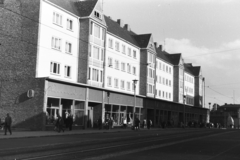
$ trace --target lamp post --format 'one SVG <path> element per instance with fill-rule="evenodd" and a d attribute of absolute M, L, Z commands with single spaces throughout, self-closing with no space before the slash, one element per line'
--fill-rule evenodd
<path fill-rule="evenodd" d="M 133 114 L 133 120 L 132 125 L 134 125 L 135 115 L 136 99 L 136 84 L 138 80 L 134 79 L 133 81 L 134 87 L 134 101 Z"/>
<path fill-rule="evenodd" d="M 210 110 L 211 102 L 209 102 L 209 117 L 208 118 L 210 124 Z"/>
<path fill-rule="evenodd" d="M 184 129 L 185 127 L 185 107 L 186 95 L 184 95 L 183 98 L 183 105 L 184 103 L 183 107 L 184 105 L 183 117 Z"/>

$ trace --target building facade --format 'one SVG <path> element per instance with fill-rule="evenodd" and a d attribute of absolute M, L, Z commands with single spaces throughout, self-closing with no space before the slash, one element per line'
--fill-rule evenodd
<path fill-rule="evenodd" d="M 102 118 L 102 122 L 111 117 L 114 122 L 114 126 L 121 126 L 124 118 L 127 118 L 128 125 L 132 125 L 135 116 L 141 120 L 146 119 L 151 119 L 154 126 L 159 126 L 163 122 L 174 121 L 175 127 L 184 117 L 188 120 L 205 121 L 206 111 L 202 104 L 202 75 L 199 69 L 192 66 L 187 70 L 181 54 L 170 54 L 161 50 L 154 42 L 153 34 L 138 34 L 132 31 L 128 23 L 124 25 L 122 20 L 115 21 L 103 14 L 101 3 L 97 0 L 76 1 L 68 0 L 38 0 L 34 1 L 24 0 L 11 0 L 1 4 L 1 24 L 0 51 L 1 55 L 0 62 L 0 87 L 0 118 L 4 117 L 9 112 L 13 119 L 13 126 L 28 128 L 35 130 L 43 130 L 52 129 L 57 117 L 62 116 L 64 120 L 71 114 L 74 119 L 74 128 L 91 128 L 96 125 L 97 119 Z M 195 102 L 185 104 L 183 100 L 184 88 L 192 91 L 188 94 Z M 191 82 L 185 81 L 184 76 L 191 77 Z"/>

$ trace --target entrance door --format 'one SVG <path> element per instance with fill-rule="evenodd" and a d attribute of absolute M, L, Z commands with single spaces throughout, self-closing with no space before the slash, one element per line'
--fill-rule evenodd
<path fill-rule="evenodd" d="M 88 128 L 93 128 L 93 107 L 88 107 L 88 117 L 87 124 Z"/>

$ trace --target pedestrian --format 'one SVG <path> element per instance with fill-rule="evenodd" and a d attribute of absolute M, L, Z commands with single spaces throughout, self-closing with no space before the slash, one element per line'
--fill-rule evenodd
<path fill-rule="evenodd" d="M 127 118 L 125 117 L 123 121 L 123 128 L 126 129 L 127 125 Z"/>
<path fill-rule="evenodd" d="M 150 129 L 152 124 L 152 122 L 150 118 L 148 121 L 147 119 L 147 128 Z"/>
<path fill-rule="evenodd" d="M 7 113 L 7 117 L 5 119 L 5 135 L 7 135 L 7 129 L 10 133 L 11 136 L 12 134 L 11 127 L 12 123 L 12 119 L 9 114 L 10 113 Z"/>
<path fill-rule="evenodd" d="M 73 121 L 73 116 L 70 114 L 67 119 L 69 131 L 73 130 L 72 129 Z"/>
<path fill-rule="evenodd" d="M 59 132 L 63 131 L 64 133 L 64 121 L 62 117 L 60 116 L 59 115 L 58 122 L 58 132 Z"/>
<path fill-rule="evenodd" d="M 101 130 L 102 128 L 102 119 L 100 115 L 99 118 L 97 122 L 98 122 L 98 129 Z"/>

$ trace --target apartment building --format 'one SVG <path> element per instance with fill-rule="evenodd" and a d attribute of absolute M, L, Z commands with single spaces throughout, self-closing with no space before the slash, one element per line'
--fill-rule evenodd
<path fill-rule="evenodd" d="M 200 67 L 185 65 L 181 54 L 170 54 L 166 52 L 162 52 L 160 48 L 155 46 L 152 34 L 137 34 L 131 30 L 129 24 L 124 24 L 120 19 L 115 21 L 103 14 L 101 3 L 97 0 L 74 1 L 70 0 L 38 0 L 34 1 L 18 0 L 4 1 L 1 11 L 2 18 L 0 19 L 2 26 L 0 41 L 1 45 L 0 70 L 0 106 L 0 118 L 4 117 L 6 113 L 12 114 L 14 127 L 22 127 L 37 130 L 43 130 L 52 129 L 57 116 L 62 116 L 65 120 L 69 114 L 73 115 L 74 121 L 74 127 L 79 129 L 88 127 L 92 128 L 100 116 L 103 121 L 111 116 L 114 120 L 114 126 L 120 126 L 123 120 L 126 116 L 129 126 L 133 123 L 133 114 L 140 119 L 152 119 L 154 126 L 158 126 L 164 121 L 174 120 L 176 125 L 182 118 L 185 113 L 190 120 L 204 121 L 207 112 L 202 108 L 203 94 L 203 79 Z M 185 83 L 193 89 L 194 104 L 183 104 L 184 87 Z M 184 80 L 184 74 L 194 79 L 193 83 L 188 84 Z M 183 106 L 193 106 L 187 109 Z"/>
<path fill-rule="evenodd" d="M 162 45 L 158 46 L 157 42 L 155 45 L 156 47 L 157 52 L 156 65 L 156 89 L 155 98 L 156 98 L 169 101 L 173 101 L 173 65 L 165 52 L 162 51 Z"/>

